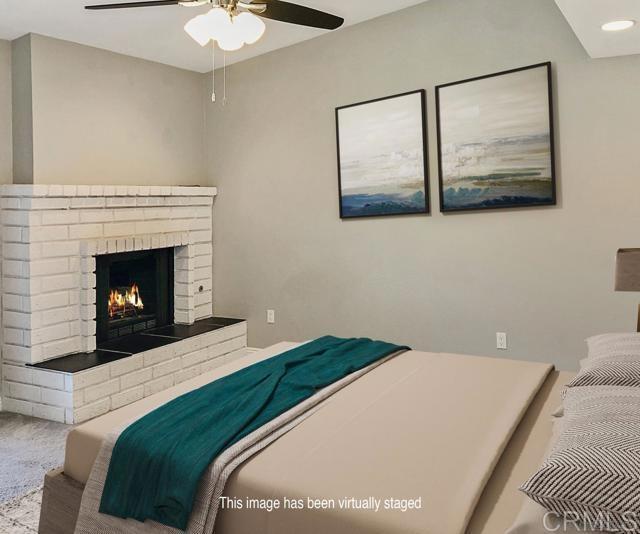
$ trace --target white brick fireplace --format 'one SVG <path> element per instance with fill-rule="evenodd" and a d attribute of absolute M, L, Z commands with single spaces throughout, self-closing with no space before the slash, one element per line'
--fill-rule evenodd
<path fill-rule="evenodd" d="M 5 185 L 0 188 L 2 235 L 2 409 L 70 423 L 85 420 L 171 386 L 177 381 L 197 374 L 205 363 L 246 347 L 246 323 L 156 349 L 76 374 L 57 373 L 28 366 L 75 353 L 88 353 L 96 350 L 96 256 L 126 252 L 170 248 L 174 249 L 174 323 L 189 324 L 212 315 L 212 208 L 217 189 L 200 187 L 24 185 Z"/>

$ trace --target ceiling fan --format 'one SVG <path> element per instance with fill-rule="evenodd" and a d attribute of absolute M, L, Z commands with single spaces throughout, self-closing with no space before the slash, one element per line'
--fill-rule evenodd
<path fill-rule="evenodd" d="M 211 6 L 211 10 L 192 19 L 185 26 L 185 31 L 203 47 L 211 41 L 217 42 L 221 49 L 228 51 L 238 50 L 246 44 L 253 44 L 261 38 L 265 30 L 265 25 L 261 18 L 271 19 L 294 24 L 330 30 L 338 29 L 344 23 L 344 19 L 321 11 L 281 0 L 151 0 L 143 1 L 85 6 L 89 10 L 101 10 L 179 5 L 184 7 Z"/>

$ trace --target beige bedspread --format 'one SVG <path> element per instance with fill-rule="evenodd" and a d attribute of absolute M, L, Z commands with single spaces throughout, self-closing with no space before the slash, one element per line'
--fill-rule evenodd
<path fill-rule="evenodd" d="M 270 533 L 286 534 L 295 532 L 334 533 L 418 532 L 438 534 L 463 533 L 487 480 L 511 435 L 551 368 L 543 364 L 465 356 L 411 351 L 389 361 L 333 396 L 317 413 L 238 468 L 228 481 L 226 497 L 277 499 L 302 499 L 305 503 L 304 510 L 222 510 L 216 530 L 217 534 Z M 294 344 L 279 344 L 182 385 L 76 428 L 68 438 L 65 474 L 84 483 L 105 435 L 135 414 L 239 368 L 287 349 Z M 406 511 L 381 509 L 377 512 L 338 508 L 342 497 L 389 499 L 421 499 L 421 509 Z M 306 498 L 334 500 L 335 509 L 309 510 Z"/>

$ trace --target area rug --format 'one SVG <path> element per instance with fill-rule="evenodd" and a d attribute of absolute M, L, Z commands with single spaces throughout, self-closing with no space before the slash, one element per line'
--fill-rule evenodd
<path fill-rule="evenodd" d="M 0 412 L 0 505 L 15 500 L 42 486 L 45 473 L 62 465 L 64 461 L 64 450 L 67 433 L 74 427 L 63 424 L 6 412 Z"/>
<path fill-rule="evenodd" d="M 30 534 L 38 532 L 38 527 L 42 496 L 42 487 L 29 492 L 23 496 L 8 502 L 0 504 L 0 534 Z"/>

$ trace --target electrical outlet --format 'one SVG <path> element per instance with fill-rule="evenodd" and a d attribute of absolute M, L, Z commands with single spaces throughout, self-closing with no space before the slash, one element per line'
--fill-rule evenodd
<path fill-rule="evenodd" d="M 496 333 L 496 337 L 497 349 L 502 350 L 508 350 L 507 335 L 506 333 Z"/>
<path fill-rule="evenodd" d="M 275 310 L 267 310 L 267 323 L 270 324 L 275 324 Z"/>

